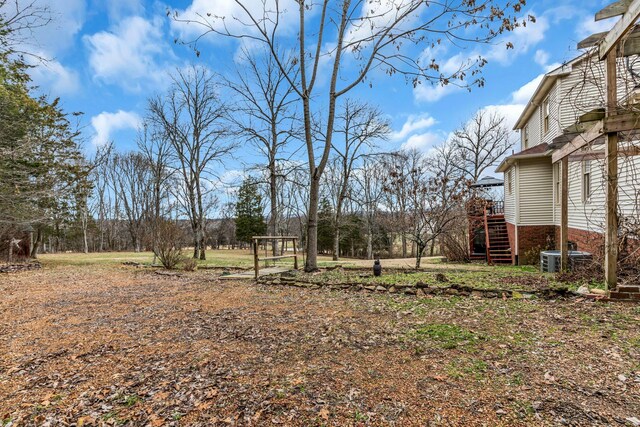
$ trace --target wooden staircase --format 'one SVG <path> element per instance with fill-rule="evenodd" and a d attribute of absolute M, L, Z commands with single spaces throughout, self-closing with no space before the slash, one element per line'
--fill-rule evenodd
<path fill-rule="evenodd" d="M 484 222 L 487 252 L 486 257 L 488 265 L 501 264 L 512 264 L 512 257 L 507 227 L 503 212 L 488 211 L 485 207 L 484 218 Z"/>

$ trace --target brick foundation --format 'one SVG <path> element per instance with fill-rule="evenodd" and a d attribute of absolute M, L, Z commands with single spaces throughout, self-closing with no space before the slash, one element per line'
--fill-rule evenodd
<path fill-rule="evenodd" d="M 539 255 L 539 251 L 555 247 L 555 226 L 551 225 L 544 226 L 518 226 L 518 264 L 537 262 Z"/>
<path fill-rule="evenodd" d="M 517 236 L 518 252 L 516 256 L 516 225 L 507 222 L 507 228 L 514 264 L 533 263 L 537 261 L 539 255 L 538 251 L 554 247 L 556 239 L 556 227 L 552 225 L 534 226 L 517 226 Z"/>
<path fill-rule="evenodd" d="M 509 241 L 511 250 L 512 258 L 512 263 L 515 264 L 517 259 L 516 257 L 515 244 L 515 229 L 516 229 L 515 225 L 507 222 L 506 224 L 508 236 Z"/>
<path fill-rule="evenodd" d="M 570 248 L 575 250 L 588 252 L 594 255 L 594 257 L 602 257 L 604 253 L 604 235 L 600 233 L 572 228 L 568 228 L 568 240 L 570 243 Z M 560 234 L 560 227 L 556 225 L 555 230 L 556 241 L 559 245 L 555 247 L 559 250 Z M 575 245 L 572 248 L 571 242 Z"/>

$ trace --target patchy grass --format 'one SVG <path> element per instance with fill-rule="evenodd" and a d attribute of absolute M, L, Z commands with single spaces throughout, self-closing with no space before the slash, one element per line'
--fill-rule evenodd
<path fill-rule="evenodd" d="M 73 266 L 77 267 L 86 266 L 101 266 L 118 265 L 124 262 L 135 262 L 147 265 L 151 265 L 153 258 L 153 252 L 102 252 L 100 253 L 72 253 L 42 254 L 38 257 L 44 265 L 50 267 L 56 267 Z M 253 268 L 254 262 L 253 256 L 249 250 L 233 250 L 221 249 L 207 251 L 207 260 L 203 261 L 197 260 L 199 266 L 241 268 Z M 322 267 L 330 266 L 336 264 L 327 256 L 319 256 L 319 265 Z M 277 265 L 282 265 L 293 266 L 293 259 L 278 261 Z M 189 255 L 191 251 L 185 250 L 185 256 Z M 302 257 L 299 261 L 302 267 Z M 275 263 L 269 262 L 270 267 Z"/>
<path fill-rule="evenodd" d="M 118 261 L 86 267 L 46 268 L 0 277 L 0 347 L 0 422 L 15 425 L 61 425 L 82 424 L 167 425 L 285 425 L 289 426 L 344 425 L 454 425 L 464 426 L 499 425 L 519 426 L 548 425 L 605 426 L 623 424 L 622 419 L 640 415 L 640 308 L 632 305 L 582 301 L 516 300 L 433 297 L 421 299 L 399 295 L 319 290 L 218 281 L 219 271 L 194 272 L 178 277 L 160 276 L 141 269 L 119 268 Z M 503 277 L 535 273 L 504 268 Z"/>
<path fill-rule="evenodd" d="M 472 332 L 453 324 L 429 324 L 418 328 L 410 332 L 409 336 L 413 339 L 419 341 L 423 341 L 428 340 L 436 344 L 443 349 L 452 349 L 460 347 L 470 347 L 474 345 L 477 340 L 482 339 Z"/>

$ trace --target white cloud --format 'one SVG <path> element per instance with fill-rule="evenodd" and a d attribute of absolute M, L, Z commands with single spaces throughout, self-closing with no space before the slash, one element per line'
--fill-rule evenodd
<path fill-rule="evenodd" d="M 170 46 L 166 43 L 162 29 L 162 18 L 156 18 L 151 22 L 139 16 L 134 16 L 123 19 L 110 31 L 103 31 L 83 38 L 90 52 L 89 63 L 96 79 L 107 83 L 119 85 L 130 91 L 139 91 L 144 87 L 156 87 L 168 82 L 166 71 L 169 69 L 169 62 L 173 60 L 174 56 Z"/>
<path fill-rule="evenodd" d="M 110 21 L 113 22 L 120 20 L 125 17 L 132 15 L 139 15 L 143 13 L 144 9 L 141 0 L 109 0 L 107 3 L 107 9 Z"/>
<path fill-rule="evenodd" d="M 612 28 L 615 23 L 620 17 L 616 17 L 599 21 L 595 21 L 592 15 L 587 15 L 579 22 L 577 26 L 575 31 L 577 36 L 581 39 L 583 39 L 593 34 L 608 31 Z"/>
<path fill-rule="evenodd" d="M 541 74 L 535 78 L 518 89 L 512 93 L 512 103 L 521 104 L 526 104 L 530 99 L 537 88 L 541 82 L 545 74 Z"/>
<path fill-rule="evenodd" d="M 91 124 L 95 131 L 95 135 L 92 139 L 92 143 L 96 146 L 103 145 L 109 141 L 113 132 L 128 129 L 138 129 L 141 125 L 142 121 L 139 115 L 134 112 L 120 110 L 114 113 L 103 112 L 91 118 Z"/>
<path fill-rule="evenodd" d="M 205 20 L 217 30 L 222 30 L 223 26 L 232 33 L 245 33 L 250 32 L 255 33 L 255 29 L 244 24 L 250 21 L 248 15 L 235 0 L 194 0 L 185 10 L 177 10 L 179 21 L 201 21 Z M 279 18 L 278 26 L 281 31 L 291 31 L 298 18 L 297 11 L 298 6 L 294 0 L 279 0 L 277 5 L 282 13 Z M 181 22 L 172 19 L 171 28 L 178 33 L 179 37 L 188 41 L 202 35 L 207 29 L 197 23 Z M 250 0 L 243 3 L 251 14 L 260 19 L 265 15 L 264 10 L 268 11 L 269 19 L 275 19 L 276 0 Z"/>
<path fill-rule="evenodd" d="M 416 131 L 423 130 L 427 128 L 431 127 L 437 123 L 437 121 L 427 113 L 416 115 L 410 115 L 405 122 L 400 130 L 392 133 L 391 138 L 395 140 L 400 140 L 405 138 L 411 134 Z"/>
<path fill-rule="evenodd" d="M 550 54 L 546 51 L 542 49 L 538 49 L 535 53 L 534 57 L 534 61 L 541 66 L 544 67 L 548 64 L 550 58 Z"/>
<path fill-rule="evenodd" d="M 436 133 L 430 132 L 425 133 L 413 135 L 400 147 L 403 149 L 416 149 L 422 151 L 426 151 L 443 142 L 444 138 L 440 135 Z"/>
<path fill-rule="evenodd" d="M 463 90 L 458 86 L 450 84 L 444 86 L 438 83 L 434 84 L 424 83 L 415 87 L 413 91 L 414 97 L 417 101 L 432 102 L 438 101 L 446 96 L 451 94 Z"/>
<path fill-rule="evenodd" d="M 52 60 L 44 63 L 38 63 L 35 67 L 30 69 L 29 72 L 34 82 L 43 89 L 47 89 L 55 96 L 66 95 L 76 93 L 80 87 L 80 82 L 78 74 L 75 70 L 66 67 L 57 61 Z"/>
<path fill-rule="evenodd" d="M 71 48 L 75 40 L 75 37 L 80 31 L 84 25 L 86 18 L 86 0 L 66 0 L 62 1 L 36 0 L 34 5 L 39 6 L 46 7 L 50 10 L 51 22 L 45 26 L 33 29 L 33 32 L 25 35 L 30 39 L 28 43 L 37 46 L 37 50 L 42 51 L 48 56 L 55 56 Z"/>
<path fill-rule="evenodd" d="M 482 56 L 490 60 L 494 60 L 503 65 L 508 65 L 514 62 L 517 57 L 527 52 L 532 48 L 544 40 L 546 33 L 550 26 L 548 18 L 543 15 L 536 19 L 536 23 L 527 23 L 527 25 L 519 27 L 498 40 L 498 46 L 495 46 Z M 512 49 L 506 49 L 507 42 L 514 44 Z"/>

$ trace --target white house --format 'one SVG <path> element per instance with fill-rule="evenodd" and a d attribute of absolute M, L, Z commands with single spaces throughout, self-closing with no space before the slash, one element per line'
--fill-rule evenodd
<path fill-rule="evenodd" d="M 505 217 L 514 264 L 538 254 L 540 249 L 557 247 L 560 223 L 561 189 L 561 162 L 553 163 L 551 156 L 574 136 L 588 129 L 590 123 L 603 117 L 605 103 L 604 64 L 593 55 L 584 54 L 546 74 L 519 118 L 514 128 L 520 132 L 520 151 L 504 159 L 496 171 L 504 173 L 505 189 Z M 568 208 L 569 226 L 568 239 L 571 247 L 594 253 L 601 253 L 603 249 L 603 229 L 605 220 L 604 137 L 569 156 L 568 186 L 569 202 Z M 638 155 L 639 138 L 631 133 L 621 135 L 619 166 L 619 213 L 622 227 L 637 231 L 640 195 L 640 159 Z M 618 95 L 621 104 L 631 108 L 635 106 L 637 89 L 640 85 L 640 58 L 619 58 L 618 65 Z"/>

